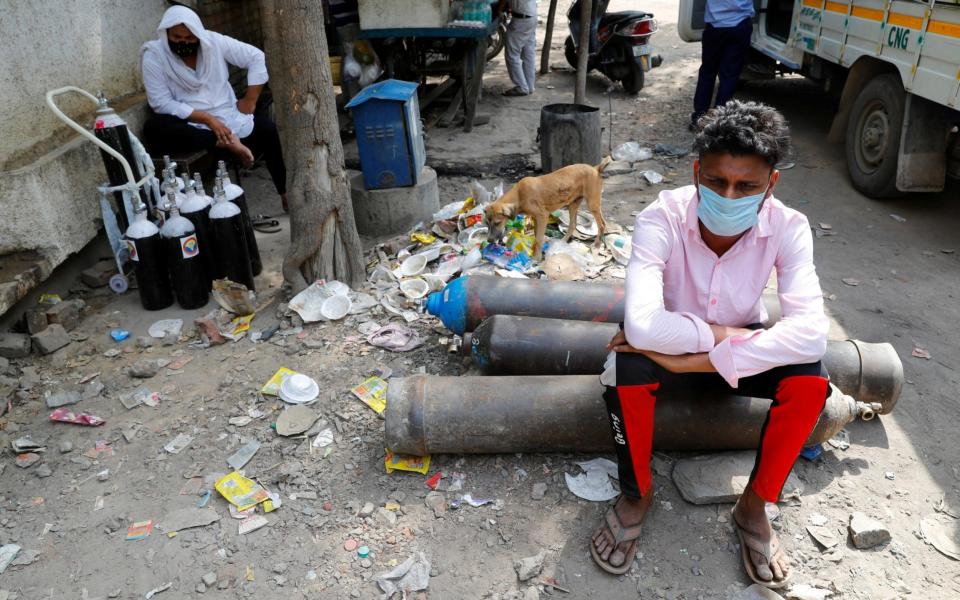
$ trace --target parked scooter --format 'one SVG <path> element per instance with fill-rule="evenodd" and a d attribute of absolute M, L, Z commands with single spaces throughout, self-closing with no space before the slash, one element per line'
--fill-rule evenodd
<path fill-rule="evenodd" d="M 658 31 L 658 26 L 651 13 L 640 11 L 606 12 L 610 0 L 593 0 L 593 5 L 590 52 L 588 60 L 588 71 L 596 69 L 611 79 L 621 82 L 626 92 L 636 95 L 644 86 L 645 72 L 662 64 L 662 57 L 658 54 L 654 55 L 649 42 L 652 35 Z M 573 68 L 577 68 L 578 48 L 580 33 L 580 0 L 576 0 L 567 12 L 570 33 L 565 42 L 565 58 Z"/>

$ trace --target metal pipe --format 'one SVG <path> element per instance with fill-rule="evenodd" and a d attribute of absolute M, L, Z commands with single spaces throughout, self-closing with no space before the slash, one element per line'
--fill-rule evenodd
<path fill-rule="evenodd" d="M 558 376 L 451 377 L 417 375 L 389 380 L 385 417 L 385 438 L 387 447 L 396 452 L 418 455 L 441 453 L 583 452 L 609 452 L 613 450 L 610 428 L 602 395 L 603 388 L 596 375 Z M 654 448 L 666 450 L 701 450 L 754 449 L 758 447 L 761 429 L 771 401 L 735 396 L 660 397 L 657 403 L 654 427 Z M 857 417 L 874 408 L 833 390 L 807 445 L 824 442 Z"/>
<path fill-rule="evenodd" d="M 618 323 L 624 320 L 624 284 L 618 281 L 576 282 L 505 278 L 484 275 L 462 276 L 451 282 L 441 291 L 431 294 L 422 304 L 426 311 L 439 318 L 447 328 L 457 335 L 472 331 L 486 318 L 495 315 L 533 316 L 569 320 Z M 764 324 L 778 320 L 780 313 L 779 303 L 775 295 L 764 293 L 762 300 L 769 317 Z"/>
<path fill-rule="evenodd" d="M 618 330 L 618 324 L 500 315 L 495 315 L 485 320 L 472 332 L 464 335 L 463 352 L 471 356 L 484 373 L 494 375 L 569 375 L 601 373 L 608 354 L 605 346 Z M 899 397 L 904 378 L 902 364 L 894 348 L 888 343 L 868 343 L 857 340 L 830 341 L 823 362 L 834 384 L 844 393 L 864 402 L 881 404 L 880 415 L 891 412 Z"/>

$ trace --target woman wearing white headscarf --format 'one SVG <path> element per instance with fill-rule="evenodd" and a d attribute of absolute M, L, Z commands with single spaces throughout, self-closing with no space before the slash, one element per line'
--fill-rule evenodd
<path fill-rule="evenodd" d="M 245 166 L 249 166 L 257 155 L 262 155 L 285 208 L 286 173 L 276 126 L 268 117 L 253 115 L 260 94 L 268 78 L 264 53 L 255 47 L 219 33 L 205 30 L 198 15 L 187 7 L 174 5 L 165 12 L 157 30 L 157 39 L 143 44 L 140 53 L 140 63 L 149 104 L 155 113 L 145 125 L 144 133 L 151 150 L 160 154 L 171 154 L 218 147 L 230 152 Z M 247 70 L 247 90 L 245 96 L 238 101 L 229 80 L 228 63 Z"/>

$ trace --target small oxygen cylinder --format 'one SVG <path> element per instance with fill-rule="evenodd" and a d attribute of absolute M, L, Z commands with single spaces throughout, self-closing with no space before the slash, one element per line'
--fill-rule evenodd
<path fill-rule="evenodd" d="M 172 161 L 169 155 L 163 155 L 164 167 L 164 172 L 169 171 L 176 181 L 176 191 L 181 194 L 185 188 L 185 182 L 182 178 L 175 176 L 175 170 L 177 166 L 177 163 Z"/>
<path fill-rule="evenodd" d="M 163 243 L 157 226 L 147 219 L 146 205 L 140 203 L 134 215 L 133 223 L 127 228 L 124 238 L 129 251 L 130 259 L 133 263 L 141 303 L 144 309 L 150 311 L 163 309 L 173 304 L 174 298 L 169 275 L 164 258 Z"/>
<path fill-rule="evenodd" d="M 173 187 L 177 206 L 181 207 L 185 197 L 183 191 L 182 179 L 175 176 L 175 173 L 172 167 L 163 170 L 163 179 L 164 191 L 169 187 Z"/>
<path fill-rule="evenodd" d="M 202 307 L 207 303 L 210 287 L 201 258 L 201 249 L 192 223 L 180 215 L 176 205 L 172 190 L 168 190 L 167 194 L 170 216 L 160 231 L 163 244 L 164 256 L 175 296 L 180 307 L 184 309 L 193 309 Z"/>
<path fill-rule="evenodd" d="M 212 196 L 206 194 L 202 181 L 202 179 L 199 172 L 193 174 L 193 186 L 197 194 L 205 199 L 209 205 L 213 205 L 213 200 Z"/>
<path fill-rule="evenodd" d="M 106 99 L 101 92 L 98 96 L 99 105 L 96 111 L 93 130 L 96 137 L 121 154 L 128 162 L 135 180 L 139 181 L 143 174 L 139 167 L 139 162 L 132 149 L 127 124 L 107 103 Z M 126 173 L 122 165 L 118 160 L 101 150 L 102 156 L 110 185 L 117 186 L 129 183 Z M 130 225 L 123 200 L 123 192 L 117 191 L 114 196 L 118 221 L 122 229 L 126 230 Z M 132 204 L 147 203 L 146 193 L 141 189 L 139 202 L 134 198 Z"/>
<path fill-rule="evenodd" d="M 206 286 L 208 290 L 213 279 L 222 277 L 215 258 L 215 254 L 209 251 L 212 247 L 212 236 L 209 215 L 211 205 L 207 200 L 207 196 L 202 194 L 202 188 L 187 188 L 183 201 L 179 206 L 180 215 L 192 223 L 200 247 L 204 249 L 200 257 L 206 279 Z"/>
<path fill-rule="evenodd" d="M 246 240 L 251 261 L 251 269 L 254 276 L 259 275 L 263 269 L 261 258 L 253 227 L 243 189 L 238 185 L 232 183 L 228 174 L 224 160 L 218 162 L 218 173 L 222 180 L 225 197 L 229 201 L 234 203 L 240 208 L 244 226 Z"/>
<path fill-rule="evenodd" d="M 219 178 L 214 193 L 216 201 L 210 210 L 210 220 L 214 241 L 213 249 L 216 256 L 219 268 L 227 279 L 245 285 L 249 290 L 254 291 L 254 280 L 241 212 L 238 206 L 226 198 Z"/>

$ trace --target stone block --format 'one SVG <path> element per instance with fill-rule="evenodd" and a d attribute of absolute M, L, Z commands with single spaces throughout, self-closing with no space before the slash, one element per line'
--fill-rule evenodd
<path fill-rule="evenodd" d="M 39 333 L 32 336 L 33 344 L 38 353 L 46 355 L 51 353 L 67 345 L 71 342 L 71 338 L 64 327 L 58 323 L 49 325 L 46 329 Z"/>
<path fill-rule="evenodd" d="M 24 314 L 24 319 L 28 333 L 32 335 L 45 329 L 48 325 L 48 319 L 44 309 L 38 308 L 28 309 Z"/>
<path fill-rule="evenodd" d="M 850 533 L 851 539 L 855 547 L 859 549 L 865 549 L 889 542 L 891 539 L 891 535 L 888 529 L 880 522 L 867 516 L 861 512 L 855 512 L 851 515 L 848 528 Z"/>
<path fill-rule="evenodd" d="M 405 233 L 418 222 L 431 220 L 433 214 L 440 209 L 436 171 L 425 166 L 420 177 L 420 182 L 413 186 L 372 190 L 365 190 L 362 173 L 358 171 L 350 171 L 351 192 L 357 229 L 361 235 L 372 236 L 382 236 L 399 233 Z"/>
<path fill-rule="evenodd" d="M 29 335 L 17 333 L 0 333 L 0 357 L 9 358 L 22 358 L 30 355 L 31 343 Z"/>
<path fill-rule="evenodd" d="M 80 277 L 83 284 L 93 288 L 103 287 L 107 285 L 111 276 L 117 273 L 117 268 L 115 263 L 111 261 L 100 261 L 97 264 L 82 271 Z"/>
<path fill-rule="evenodd" d="M 756 459 L 756 453 L 752 451 L 740 451 L 700 456 L 678 460 L 673 468 L 672 477 L 684 499 L 694 504 L 711 504 L 735 502 L 746 487 Z M 792 470 L 783 488 L 782 494 L 787 494 L 797 490 L 802 490 L 802 484 Z"/>
<path fill-rule="evenodd" d="M 46 317 L 48 324 L 61 324 L 66 331 L 71 331 L 79 325 L 81 317 L 81 306 L 78 302 L 67 300 L 52 306 L 46 310 Z"/>

